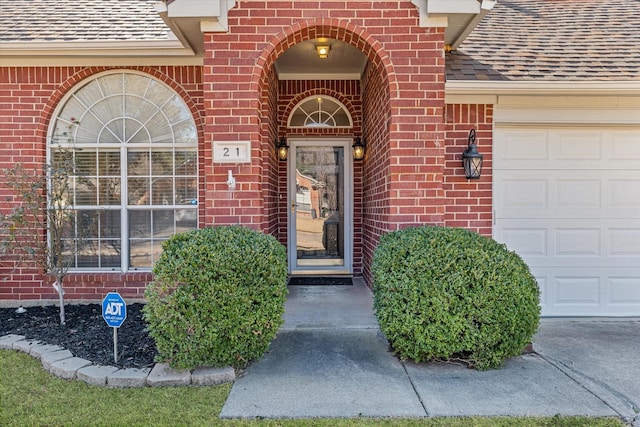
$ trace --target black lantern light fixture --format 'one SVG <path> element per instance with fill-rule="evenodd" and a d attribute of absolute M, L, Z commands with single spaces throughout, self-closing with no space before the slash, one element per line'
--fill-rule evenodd
<path fill-rule="evenodd" d="M 365 146 L 360 137 L 356 137 L 352 146 L 353 158 L 355 160 L 361 160 L 364 158 L 365 150 Z"/>
<path fill-rule="evenodd" d="M 288 152 L 288 146 L 285 137 L 281 137 L 278 141 L 276 138 L 276 150 L 279 161 L 283 161 L 287 160 Z"/>
<path fill-rule="evenodd" d="M 469 134 L 468 141 L 468 148 L 463 153 L 462 158 L 466 179 L 480 179 L 483 160 L 483 155 L 478 152 L 476 144 L 476 133 L 475 129 L 472 129 Z"/>

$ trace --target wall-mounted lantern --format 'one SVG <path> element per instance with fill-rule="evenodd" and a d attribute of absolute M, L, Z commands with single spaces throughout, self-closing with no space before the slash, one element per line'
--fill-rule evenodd
<path fill-rule="evenodd" d="M 480 179 L 483 160 L 483 155 L 477 151 L 476 140 L 476 133 L 475 129 L 472 129 L 469 134 L 468 141 L 468 148 L 463 153 L 462 158 L 466 179 Z"/>
<path fill-rule="evenodd" d="M 365 146 L 360 137 L 356 137 L 352 146 L 353 156 L 354 160 L 361 160 L 364 158 L 365 150 Z"/>
<path fill-rule="evenodd" d="M 285 136 L 279 139 L 281 140 L 276 140 L 276 150 L 279 161 L 283 161 L 287 160 L 288 152 L 288 147 Z"/>

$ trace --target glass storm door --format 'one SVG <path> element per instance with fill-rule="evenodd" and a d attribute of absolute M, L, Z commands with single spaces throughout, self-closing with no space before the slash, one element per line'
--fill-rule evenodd
<path fill-rule="evenodd" d="M 291 274 L 352 274 L 352 162 L 349 149 L 348 140 L 291 140 L 288 171 L 289 193 L 289 269 Z"/>

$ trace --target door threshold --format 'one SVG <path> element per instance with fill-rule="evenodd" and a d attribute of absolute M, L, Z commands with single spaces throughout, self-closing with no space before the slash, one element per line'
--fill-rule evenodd
<path fill-rule="evenodd" d="M 293 286 L 348 286 L 353 285 L 353 278 L 350 276 L 292 276 L 289 278 L 288 285 Z"/>

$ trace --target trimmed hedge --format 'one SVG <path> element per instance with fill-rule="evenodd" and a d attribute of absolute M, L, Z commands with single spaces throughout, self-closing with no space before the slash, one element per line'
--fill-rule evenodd
<path fill-rule="evenodd" d="M 155 340 L 158 351 L 158 361 L 168 362 L 172 367 L 190 369 L 200 366 L 225 366 L 244 367 L 252 360 L 263 355 L 283 322 L 282 318 L 287 291 L 287 267 L 286 250 L 275 238 L 240 226 L 223 226 L 195 230 L 174 235 L 163 244 L 163 253 L 153 267 L 154 280 L 146 289 L 145 296 L 148 302 L 143 310 L 150 334 Z"/>
<path fill-rule="evenodd" d="M 434 360 L 462 360 L 481 370 L 500 367 L 507 358 L 520 354 L 536 332 L 540 315 L 538 286 L 528 267 L 519 256 L 494 240 L 464 229 L 424 226 L 389 233 L 383 236 L 375 252 L 372 266 L 374 305 L 381 329 L 400 358 L 420 362 Z"/>

